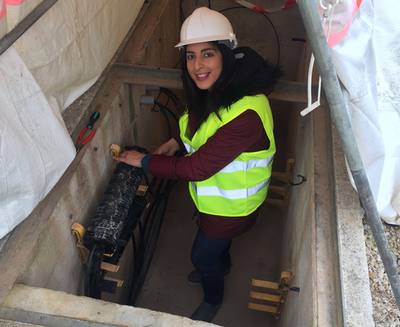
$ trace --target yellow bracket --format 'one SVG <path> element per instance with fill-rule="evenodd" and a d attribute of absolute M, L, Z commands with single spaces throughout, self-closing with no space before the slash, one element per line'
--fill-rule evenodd
<path fill-rule="evenodd" d="M 272 314 L 275 318 L 279 318 L 281 313 L 283 304 L 286 300 L 287 294 L 290 289 L 290 284 L 294 277 L 293 273 L 284 270 L 281 274 L 279 283 L 274 282 L 256 279 L 252 279 L 251 286 L 258 289 L 257 291 L 250 291 L 250 300 L 255 300 L 256 302 L 248 302 L 248 308 L 253 310 L 265 312 Z M 265 292 L 266 289 L 269 292 Z"/>
<path fill-rule="evenodd" d="M 85 234 L 86 230 L 85 229 L 81 224 L 77 223 L 73 223 L 71 226 L 71 232 L 74 237 L 75 237 L 76 241 L 76 245 L 79 251 L 80 258 L 82 263 L 86 263 L 90 252 L 89 251 L 83 244 L 83 238 Z"/>
<path fill-rule="evenodd" d="M 112 156 L 116 158 L 118 158 L 119 157 L 121 153 L 121 149 L 120 145 L 116 144 L 111 144 L 110 147 L 110 151 Z"/>
<path fill-rule="evenodd" d="M 269 205 L 275 206 L 281 208 L 285 208 L 287 203 L 288 197 L 288 190 L 291 178 L 293 171 L 294 163 L 295 163 L 294 159 L 289 159 L 286 164 L 286 168 L 284 172 L 280 172 L 272 171 L 272 178 L 271 183 L 269 187 L 269 193 L 268 197 L 266 201 Z M 272 184 L 276 181 L 279 185 Z M 271 195 L 275 196 L 272 198 L 269 196 Z"/>

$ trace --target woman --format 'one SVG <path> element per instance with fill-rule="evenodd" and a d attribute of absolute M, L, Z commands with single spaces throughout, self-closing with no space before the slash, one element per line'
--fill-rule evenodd
<path fill-rule="evenodd" d="M 211 321 L 217 312 L 223 300 L 224 284 L 224 274 L 228 273 L 231 265 L 229 251 L 232 239 L 246 231 L 254 224 L 259 207 L 266 198 L 275 148 L 272 116 L 267 98 L 262 94 L 272 88 L 280 74 L 280 69 L 272 66 L 250 48 L 236 48 L 236 38 L 231 25 L 225 16 L 215 11 L 203 7 L 195 10 L 184 22 L 181 29 L 181 42 L 176 46 L 180 48 L 182 68 L 182 79 L 187 101 L 187 111 L 179 118 L 180 137 L 189 155 L 182 157 L 173 157 L 180 147 L 179 142 L 173 138 L 163 144 L 150 156 L 134 151 L 123 152 L 117 160 L 144 169 L 155 176 L 189 181 L 189 190 L 194 203 L 198 210 L 198 231 L 193 244 L 191 257 L 195 270 L 188 275 L 188 279 L 193 282 L 201 282 L 204 292 L 204 300 L 190 318 L 197 320 Z"/>

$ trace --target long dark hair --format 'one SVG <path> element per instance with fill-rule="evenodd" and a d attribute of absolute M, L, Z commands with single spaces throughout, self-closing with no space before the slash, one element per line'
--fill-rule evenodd
<path fill-rule="evenodd" d="M 186 62 L 186 47 L 182 48 L 180 52 L 182 75 L 182 80 L 186 98 L 188 114 L 191 120 L 195 122 L 196 129 L 206 120 L 210 113 L 214 112 L 218 115 L 218 111 L 220 107 L 228 107 L 246 95 L 253 95 L 263 93 L 269 93 L 279 77 L 282 73 L 280 68 L 271 64 L 250 48 L 244 47 L 233 50 L 223 43 L 215 42 L 209 42 L 218 48 L 222 55 L 222 61 L 223 65 L 221 74 L 210 90 L 202 90 L 198 88 L 189 75 Z"/>

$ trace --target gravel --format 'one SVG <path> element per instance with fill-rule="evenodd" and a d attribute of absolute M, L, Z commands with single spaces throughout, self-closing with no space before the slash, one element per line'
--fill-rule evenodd
<path fill-rule="evenodd" d="M 394 297 L 380 257 L 370 228 L 364 219 L 364 231 L 366 242 L 369 277 L 372 296 L 374 315 L 376 326 L 400 326 L 400 311 L 397 305 Z M 389 244 L 399 264 L 400 261 L 400 226 L 391 226 L 384 224 L 385 232 L 389 242 Z"/>

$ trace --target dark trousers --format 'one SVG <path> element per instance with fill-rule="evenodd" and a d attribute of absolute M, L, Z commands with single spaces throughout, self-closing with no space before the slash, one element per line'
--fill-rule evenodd
<path fill-rule="evenodd" d="M 206 302 L 214 305 L 222 303 L 224 290 L 224 272 L 231 267 L 231 261 L 229 252 L 231 244 L 231 240 L 213 239 L 208 238 L 206 234 L 199 229 L 192 246 L 191 259 L 194 266 L 200 273 L 202 277 L 202 284 L 204 292 L 204 302 Z"/>

